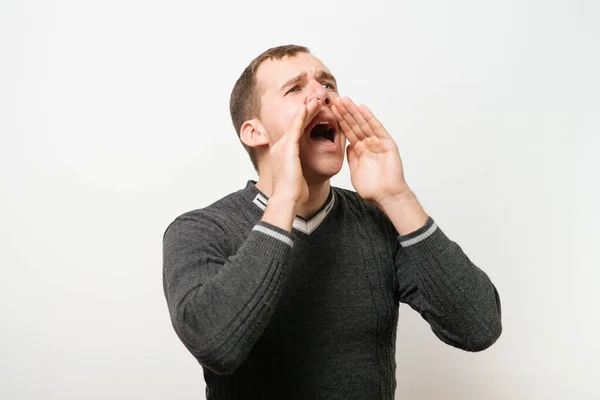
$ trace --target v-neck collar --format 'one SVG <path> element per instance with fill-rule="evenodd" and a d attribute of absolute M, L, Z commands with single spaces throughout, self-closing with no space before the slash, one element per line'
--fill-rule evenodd
<path fill-rule="evenodd" d="M 296 216 L 293 222 L 293 228 L 307 235 L 309 235 L 317 229 L 324 221 L 333 208 L 336 198 L 335 193 L 331 187 L 329 195 L 323 206 L 317 211 L 309 219 L 305 219 L 299 216 Z M 254 188 L 257 192 L 252 201 L 259 208 L 264 211 L 266 208 L 268 202 L 268 198 L 254 186 L 254 182 L 252 181 Z"/>

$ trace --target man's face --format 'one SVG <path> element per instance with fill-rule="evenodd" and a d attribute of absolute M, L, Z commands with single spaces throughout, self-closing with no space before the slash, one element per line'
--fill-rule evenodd
<path fill-rule="evenodd" d="M 279 60 L 267 60 L 261 64 L 257 72 L 257 78 L 262 95 L 261 100 L 261 110 L 259 118 L 267 133 L 270 143 L 276 143 L 289 128 L 300 107 L 305 105 L 313 98 L 320 98 L 323 104 L 316 116 L 308 125 L 299 143 L 300 151 L 300 158 L 305 178 L 309 183 L 328 179 L 339 172 L 343 163 L 345 146 L 345 138 L 338 126 L 338 122 L 329 107 L 332 103 L 333 98 L 338 97 L 336 82 L 328 69 L 315 57 L 307 53 L 299 53 L 292 57 L 287 56 Z M 325 104 L 325 98 L 329 98 L 329 105 Z"/>

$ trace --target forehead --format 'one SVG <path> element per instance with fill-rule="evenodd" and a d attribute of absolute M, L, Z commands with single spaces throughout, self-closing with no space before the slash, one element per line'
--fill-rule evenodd
<path fill-rule="evenodd" d="M 257 79 L 264 92 L 278 90 L 287 80 L 305 72 L 310 76 L 314 75 L 317 71 L 322 70 L 330 72 L 328 68 L 317 58 L 311 54 L 307 53 L 298 53 L 294 56 L 286 56 L 279 60 L 266 60 L 260 65 L 257 71 Z"/>

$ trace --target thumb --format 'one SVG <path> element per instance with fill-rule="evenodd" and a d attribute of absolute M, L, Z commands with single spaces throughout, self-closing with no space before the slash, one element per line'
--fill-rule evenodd
<path fill-rule="evenodd" d="M 306 105 L 302 105 L 299 109 L 292 123 L 289 133 L 291 137 L 294 141 L 298 141 L 303 134 L 304 130 L 316 113 L 319 108 L 320 100 L 313 98 Z"/>
<path fill-rule="evenodd" d="M 358 163 L 358 156 L 355 149 L 354 150 L 354 145 L 348 145 L 346 149 L 347 155 L 347 159 L 351 172 L 357 167 Z"/>

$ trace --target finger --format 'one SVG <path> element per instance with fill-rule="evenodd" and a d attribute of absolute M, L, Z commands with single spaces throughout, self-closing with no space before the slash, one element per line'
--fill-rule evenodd
<path fill-rule="evenodd" d="M 316 99 L 312 98 L 307 105 L 307 108 L 308 112 L 306 116 L 304 121 L 303 130 L 308 126 L 319 111 L 320 110 L 323 103 L 320 99 L 316 98 Z"/>
<path fill-rule="evenodd" d="M 351 124 L 353 131 L 359 130 L 363 132 L 366 137 L 375 136 L 375 134 L 367 121 L 363 116 L 359 108 L 350 98 L 346 97 L 347 98 L 342 99 L 342 103 L 346 108 L 349 114 L 353 118 L 353 122 L 349 124 Z"/>
<path fill-rule="evenodd" d="M 288 133 L 293 140 L 298 141 L 303 134 L 304 130 L 316 113 L 319 108 L 319 100 L 313 98 L 306 105 L 302 105 L 297 112 Z"/>
<path fill-rule="evenodd" d="M 358 165 L 358 156 L 356 152 L 355 148 L 353 144 L 347 146 L 346 150 L 347 156 L 348 165 L 349 165 L 351 171 L 355 171 L 354 170 Z"/>
<path fill-rule="evenodd" d="M 348 108 L 347 108 L 345 103 L 344 103 L 342 98 L 337 99 L 335 104 L 343 120 L 356 137 L 359 140 L 363 140 L 366 136 L 365 134 L 358 124 Z"/>
<path fill-rule="evenodd" d="M 358 140 L 357 136 L 354 133 L 350 127 L 343 118 L 339 111 L 335 105 L 336 104 L 332 104 L 331 109 L 334 115 L 338 121 L 339 128 L 341 129 L 343 134 L 345 135 L 352 144 L 356 143 Z"/>
<path fill-rule="evenodd" d="M 378 119 L 374 115 L 367 106 L 361 104 L 358 108 L 364 119 L 368 124 L 375 135 L 380 138 L 392 138 L 387 131 Z"/>

